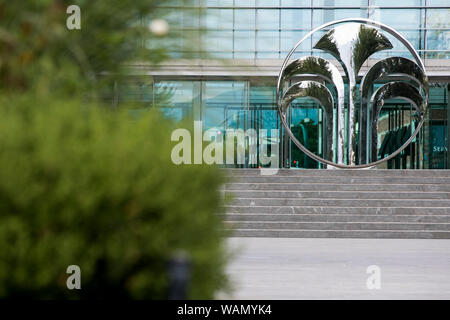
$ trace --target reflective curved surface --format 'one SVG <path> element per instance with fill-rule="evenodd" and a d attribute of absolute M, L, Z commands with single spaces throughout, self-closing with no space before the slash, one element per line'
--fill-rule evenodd
<path fill-rule="evenodd" d="M 416 120 L 418 120 L 424 116 L 427 107 L 418 89 L 410 84 L 403 82 L 389 82 L 380 87 L 372 96 L 371 101 L 372 108 L 371 113 L 371 159 L 377 159 L 378 141 L 378 121 L 382 107 L 384 106 L 385 101 L 389 99 L 400 98 L 406 100 L 411 103 L 416 111 Z"/>
<path fill-rule="evenodd" d="M 369 89 L 369 85 L 379 79 L 395 74 L 400 74 L 403 76 L 405 76 L 414 81 L 420 86 L 424 87 L 424 90 L 428 89 L 428 85 L 427 78 L 424 72 L 417 63 L 409 59 L 401 57 L 390 57 L 379 61 L 371 67 L 369 71 L 364 75 L 361 81 L 361 85 L 360 89 L 362 97 L 366 97 Z"/>
<path fill-rule="evenodd" d="M 328 31 L 316 44 L 313 48 L 323 50 L 331 54 L 340 61 L 346 70 L 347 74 L 357 75 L 364 62 L 373 54 L 382 50 L 393 49 L 392 44 L 387 37 L 380 33 L 378 29 L 358 23 L 347 23 L 349 24 L 339 26 Z"/>
<path fill-rule="evenodd" d="M 323 50 L 331 54 L 341 63 L 348 78 L 349 84 L 349 100 L 348 111 L 349 115 L 348 138 L 349 143 L 348 154 L 349 164 L 356 164 L 356 156 L 355 152 L 357 140 L 356 137 L 357 113 L 355 109 L 357 98 L 357 75 L 363 63 L 373 54 L 379 51 L 393 48 L 391 42 L 375 28 L 366 26 L 359 23 L 347 23 L 349 24 L 339 26 L 328 31 L 316 44 L 313 48 Z"/>
<path fill-rule="evenodd" d="M 379 61 L 371 67 L 361 80 L 360 91 L 361 106 L 359 123 L 360 125 L 359 148 L 359 158 L 361 163 L 367 163 L 373 159 L 367 151 L 368 149 L 373 148 L 373 143 L 369 143 L 371 139 L 367 139 L 368 133 L 368 125 L 373 124 L 373 118 L 368 118 L 370 105 L 368 103 L 368 97 L 372 89 L 374 82 L 380 79 L 387 78 L 392 75 L 397 75 L 413 81 L 424 93 L 426 101 L 428 98 L 428 81 L 424 71 L 420 68 L 418 64 L 411 60 L 401 57 L 390 57 Z"/>
<path fill-rule="evenodd" d="M 325 118 L 326 138 L 325 153 L 328 160 L 333 160 L 333 149 L 332 145 L 333 133 L 333 125 L 332 121 L 333 117 L 333 113 L 334 99 L 327 87 L 320 83 L 315 81 L 302 81 L 297 83 L 296 83 L 287 89 L 281 102 L 282 117 L 286 117 L 286 111 L 290 103 L 295 99 L 305 97 L 311 98 L 320 104 L 324 111 Z"/>
<path fill-rule="evenodd" d="M 306 77 L 315 76 L 326 81 L 332 85 L 336 91 L 337 98 L 336 113 L 336 118 L 334 118 L 332 107 L 329 116 L 328 121 L 330 122 L 333 130 L 336 122 L 337 138 L 337 143 L 336 158 L 338 163 L 343 163 L 344 149 L 344 127 L 345 123 L 344 112 L 344 107 L 345 89 L 343 79 L 337 67 L 328 61 L 322 58 L 309 56 L 298 59 L 288 64 L 281 75 L 281 80 L 277 89 L 279 92 L 283 92 L 286 82 L 296 76 L 299 80 L 307 80 Z M 332 144 L 333 143 L 327 144 L 327 155 L 331 152 Z"/>
<path fill-rule="evenodd" d="M 392 45 L 386 37 L 380 33 L 378 29 L 385 31 L 392 35 L 404 45 L 405 45 L 412 55 L 416 63 L 425 76 L 425 67 L 418 54 L 409 42 L 400 34 L 388 26 L 368 19 L 359 18 L 345 19 L 328 23 L 316 28 L 304 36 L 294 47 L 289 53 L 285 59 L 281 68 L 277 85 L 277 100 L 282 123 L 292 141 L 304 152 L 313 159 L 319 162 L 341 168 L 363 168 L 370 167 L 391 159 L 400 153 L 414 138 L 418 133 L 424 122 L 424 114 L 420 115 L 419 122 L 412 136 L 398 149 L 385 158 L 369 163 L 356 164 L 356 155 L 354 151 L 357 143 L 355 132 L 356 132 L 357 113 L 361 110 L 355 110 L 355 106 L 357 99 L 359 93 L 357 89 L 356 82 L 357 73 L 366 59 L 375 52 L 392 48 Z M 313 48 L 325 50 L 334 56 L 341 62 L 349 80 L 349 102 L 348 139 L 349 143 L 346 152 L 349 165 L 329 161 L 314 154 L 305 148 L 293 135 L 286 121 L 286 117 L 282 113 L 281 99 L 284 96 L 281 84 L 285 81 L 284 75 L 290 58 L 300 44 L 316 32 L 334 25 L 338 25 L 347 23 L 347 27 L 343 26 L 339 26 L 327 32 L 316 44 Z M 427 93 L 423 103 L 426 106 L 428 99 Z M 424 86 L 424 93 L 428 90 L 427 86 Z M 410 77 L 417 78 L 415 73 Z M 392 86 L 391 91 L 398 87 Z M 421 83 L 420 76 L 418 82 Z M 378 72 L 373 71 L 375 75 Z M 422 109 L 426 111 L 426 107 Z"/>

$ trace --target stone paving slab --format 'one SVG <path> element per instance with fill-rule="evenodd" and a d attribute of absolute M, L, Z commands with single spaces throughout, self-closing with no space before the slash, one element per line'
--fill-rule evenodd
<path fill-rule="evenodd" d="M 221 294 L 217 298 L 230 299 L 450 299 L 450 240 L 412 239 L 350 239 L 266 238 L 228 238 L 228 245 L 235 255 L 227 270 L 232 280 L 234 291 L 230 294 Z M 381 289 L 368 289 L 366 283 L 371 274 L 367 274 L 367 268 L 372 265 L 379 266 L 381 273 Z"/>

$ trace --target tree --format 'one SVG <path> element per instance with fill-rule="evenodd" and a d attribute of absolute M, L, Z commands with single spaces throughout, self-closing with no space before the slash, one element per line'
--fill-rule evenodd
<path fill-rule="evenodd" d="M 149 20 L 161 16 L 156 8 L 162 1 L 141 0 L 75 1 L 81 10 L 81 29 L 68 30 L 66 26 L 66 9 L 74 1 L 56 0 L 0 1 L 0 298 L 118 298 L 167 299 L 169 284 L 167 263 L 175 252 L 182 250 L 190 256 L 192 268 L 187 298 L 213 298 L 217 291 L 226 287 L 225 265 L 227 258 L 220 215 L 223 204 L 218 190 L 225 180 L 221 172 L 209 166 L 176 166 L 170 161 L 171 148 L 170 133 L 175 126 L 156 111 L 148 112 L 137 119 L 131 118 L 125 110 L 105 108 L 103 94 L 109 95 L 113 82 L 126 75 L 125 64 L 137 58 L 155 65 L 168 57 L 167 42 L 161 41 L 150 49 L 142 45 L 142 41 L 162 36 L 151 34 L 147 26 Z M 68 266 L 79 266 L 81 289 L 68 290 Z"/>

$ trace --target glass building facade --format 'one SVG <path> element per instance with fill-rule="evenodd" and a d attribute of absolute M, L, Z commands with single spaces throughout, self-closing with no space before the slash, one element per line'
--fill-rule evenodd
<path fill-rule="evenodd" d="M 191 1 L 175 1 L 172 5 L 159 8 L 161 15 L 170 24 L 172 37 L 168 39 L 149 40 L 142 39 L 142 46 L 151 49 L 170 42 L 170 60 L 157 68 L 140 64 L 133 66 L 135 75 L 125 82 L 119 84 L 113 100 L 117 104 L 133 101 L 137 107 L 129 112 L 138 113 L 149 108 L 158 108 L 169 118 L 179 121 L 186 119 L 201 120 L 204 129 L 213 129 L 222 132 L 228 129 L 279 129 L 281 166 L 292 168 L 318 168 L 323 167 L 305 155 L 291 142 L 283 130 L 277 113 L 276 100 L 276 82 L 282 62 L 295 43 L 311 30 L 327 22 L 347 18 L 367 18 L 381 22 L 397 30 L 414 46 L 425 64 L 430 84 L 429 110 L 426 123 L 420 135 L 396 158 L 380 166 L 384 168 L 450 168 L 448 150 L 450 146 L 449 136 L 450 26 L 450 4 L 448 0 L 252 0 L 195 0 Z M 301 142 L 316 154 L 322 155 L 324 118 L 320 106 L 312 99 L 299 99 L 292 103 L 288 112 L 288 118 L 292 131 Z M 395 150 L 414 126 L 411 105 L 403 100 L 393 100 L 386 103 L 379 121 L 378 151 L 380 158 Z M 296 51 L 293 58 L 312 55 L 320 56 L 324 53 L 315 52 L 314 45 L 325 31 L 320 31 L 302 44 Z M 394 46 L 392 50 L 378 52 L 370 57 L 375 61 L 391 56 L 409 57 L 410 53 L 394 39 L 390 39 Z M 140 23 L 147 24 L 146 18 Z"/>

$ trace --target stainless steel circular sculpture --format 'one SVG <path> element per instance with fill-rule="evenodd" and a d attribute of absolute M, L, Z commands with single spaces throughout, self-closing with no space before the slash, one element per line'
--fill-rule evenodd
<path fill-rule="evenodd" d="M 282 124 L 290 138 L 306 155 L 319 162 L 339 168 L 366 168 L 375 166 L 396 156 L 406 148 L 418 134 L 424 124 L 428 103 L 428 82 L 423 62 L 413 46 L 400 34 L 389 26 L 368 19 L 354 18 L 330 22 L 316 28 L 304 36 L 287 55 L 281 68 L 277 84 L 277 104 Z M 404 98 L 413 105 L 419 122 L 409 139 L 398 149 L 386 157 L 375 161 L 377 152 L 377 133 L 378 119 L 385 100 L 393 98 Z M 319 103 L 324 110 L 327 138 L 325 142 L 327 159 L 318 156 L 302 145 L 292 132 L 287 122 L 286 111 L 290 103 L 298 97 L 309 97 Z M 289 62 L 297 47 L 316 32 L 337 25 L 328 31 L 315 43 L 314 49 L 321 49 L 336 58 L 342 66 L 349 82 L 347 148 L 344 142 L 345 123 L 344 108 L 345 89 L 343 78 L 335 65 L 323 58 L 311 56 L 302 58 Z M 361 80 L 359 90 L 357 88 L 357 76 L 362 65 L 371 55 L 379 51 L 394 48 L 389 39 L 379 31 L 387 32 L 398 40 L 409 50 L 415 61 L 400 57 L 391 57 L 380 60 L 371 67 Z M 402 76 L 413 83 L 395 81 L 386 83 L 373 93 L 369 101 L 367 97 L 371 90 L 373 82 L 393 74 Z M 356 141 L 356 114 L 355 109 L 358 93 L 360 97 L 359 117 L 360 133 L 358 141 Z M 337 99 L 334 113 L 335 102 L 329 89 L 323 84 L 325 81 L 335 87 Z M 337 143 L 336 150 L 333 149 L 333 129 L 337 127 Z M 355 150 L 359 142 L 358 154 L 361 164 L 356 164 Z M 286 86 L 293 77 L 300 80 L 290 86 Z M 349 164 L 344 164 L 344 154 L 346 153 Z M 336 163 L 329 159 L 336 157 Z M 310 80 L 318 77 L 320 81 Z M 368 125 L 373 126 L 368 131 Z M 371 153 L 367 152 L 370 147 Z"/>

